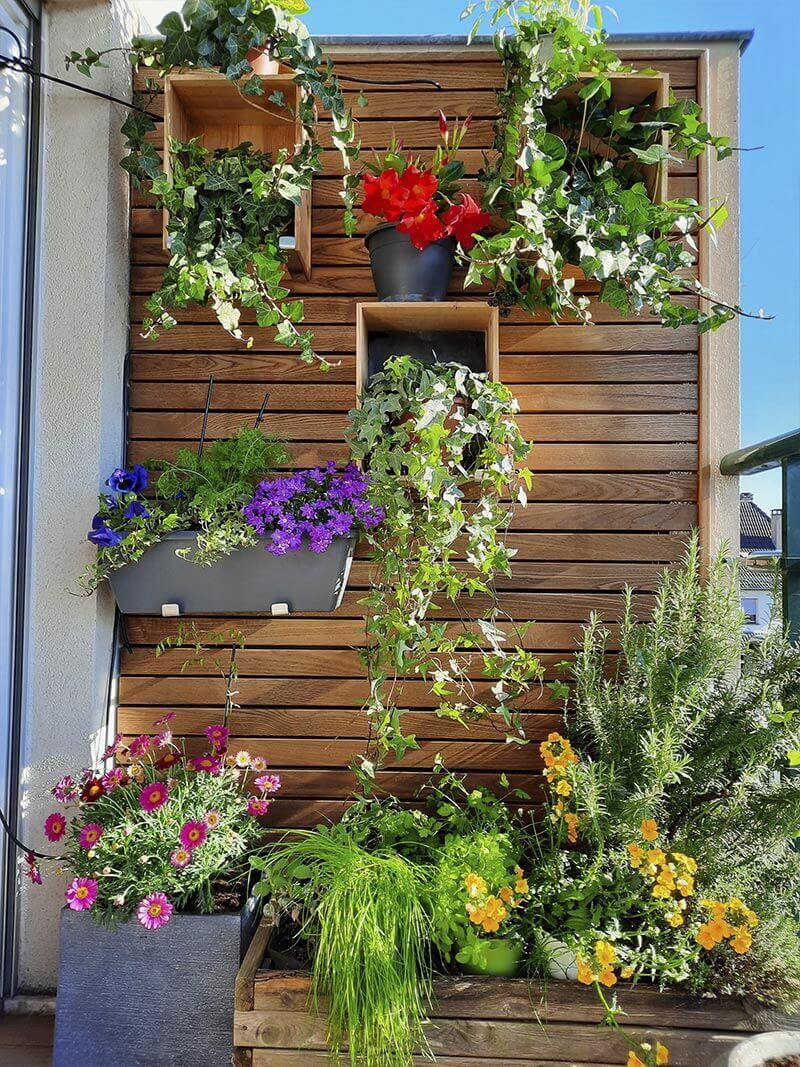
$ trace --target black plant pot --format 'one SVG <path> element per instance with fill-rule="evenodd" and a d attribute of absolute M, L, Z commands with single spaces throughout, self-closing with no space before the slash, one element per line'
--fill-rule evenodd
<path fill-rule="evenodd" d="M 235 982 L 238 968 L 257 925 L 258 910 L 252 901 L 240 912 L 207 915 L 175 913 L 166 927 L 148 932 L 134 918 L 113 929 L 97 924 L 90 914 L 62 910 L 60 927 L 60 951 L 53 1066 L 58 1067 L 217 1067 L 230 1063 L 233 1055 L 233 1022 Z"/>
<path fill-rule="evenodd" d="M 373 279 L 379 300 L 390 302 L 429 301 L 442 302 L 446 297 L 454 265 L 456 242 L 454 238 L 448 237 L 431 243 L 422 252 L 415 248 L 408 234 L 399 232 L 394 223 L 383 223 L 366 235 L 365 241 L 370 257 Z"/>

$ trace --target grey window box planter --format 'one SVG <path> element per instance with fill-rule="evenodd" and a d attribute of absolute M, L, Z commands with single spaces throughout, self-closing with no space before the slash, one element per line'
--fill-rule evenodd
<path fill-rule="evenodd" d="M 279 557 L 265 550 L 266 541 L 223 557 L 211 566 L 200 566 L 176 555 L 176 550 L 195 547 L 196 535 L 193 531 L 179 531 L 170 534 L 147 551 L 139 560 L 112 573 L 109 581 L 122 614 L 163 615 L 316 612 L 332 612 L 341 604 L 357 538 L 336 538 L 324 553 L 315 553 L 306 548 Z"/>
<path fill-rule="evenodd" d="M 800 1055 L 800 1030 L 784 1030 L 764 1033 L 745 1039 L 733 1049 L 727 1052 L 714 1061 L 713 1067 L 762 1067 L 768 1060 Z"/>
<path fill-rule="evenodd" d="M 169 923 L 158 931 L 146 931 L 134 917 L 113 930 L 98 924 L 90 914 L 62 910 L 60 926 L 60 950 L 53 1067 L 155 1067 L 222 1067 L 232 1061 L 234 993 L 237 971 L 257 925 L 259 911 L 253 900 L 241 912 L 207 915 L 175 913 Z"/>

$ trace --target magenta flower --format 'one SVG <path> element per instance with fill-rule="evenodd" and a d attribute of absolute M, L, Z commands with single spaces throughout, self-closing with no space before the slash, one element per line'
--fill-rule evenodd
<path fill-rule="evenodd" d="M 85 849 L 91 849 L 96 845 L 103 833 L 103 829 L 101 825 L 96 823 L 90 823 L 83 826 L 80 831 L 79 840 L 80 846 Z"/>
<path fill-rule="evenodd" d="M 129 751 L 132 756 L 137 757 L 144 755 L 151 746 L 152 740 L 147 734 L 141 734 L 132 740 L 129 746 Z"/>
<path fill-rule="evenodd" d="M 29 878 L 33 885 L 42 885 L 42 878 L 35 853 L 28 851 L 25 857 L 25 868 L 24 873 L 25 877 Z"/>
<path fill-rule="evenodd" d="M 83 877 L 79 877 L 74 879 L 64 893 L 70 910 L 81 911 L 89 910 L 93 905 L 97 897 L 98 885 L 94 879 Z"/>
<path fill-rule="evenodd" d="M 45 833 L 49 841 L 54 842 L 59 842 L 66 832 L 67 821 L 64 816 L 57 812 L 49 815 L 46 820 L 44 826 Z"/>
<path fill-rule="evenodd" d="M 138 906 L 136 912 L 139 923 L 147 930 L 157 930 L 169 922 L 174 909 L 165 894 L 158 892 L 154 892 L 145 897 Z"/>
<path fill-rule="evenodd" d="M 164 715 L 154 722 L 154 727 L 159 728 L 163 727 L 169 722 L 176 717 L 176 712 L 169 712 Z"/>
<path fill-rule="evenodd" d="M 216 756 L 209 754 L 205 754 L 191 759 L 188 764 L 191 769 L 200 772 L 206 772 L 213 775 L 219 774 L 221 770 L 221 765 L 220 761 Z"/>
<path fill-rule="evenodd" d="M 170 862 L 175 868 L 182 869 L 186 867 L 191 860 L 191 850 L 181 847 L 172 852 L 170 856 Z"/>
<path fill-rule="evenodd" d="M 107 747 L 101 755 L 101 762 L 109 759 L 115 755 L 123 739 L 123 734 L 117 734 L 114 740 Z"/>
<path fill-rule="evenodd" d="M 281 781 L 279 776 L 274 774 L 266 774 L 255 779 L 255 786 L 264 793 L 273 793 L 278 791 L 281 786 Z"/>
<path fill-rule="evenodd" d="M 207 837 L 207 828 L 205 823 L 201 821 L 187 821 L 181 829 L 179 836 L 182 845 L 187 849 L 191 851 L 203 844 Z"/>
<path fill-rule="evenodd" d="M 173 735 L 171 730 L 167 729 L 158 734 L 154 739 L 154 743 L 155 747 L 164 747 L 168 745 L 172 742 Z"/>
<path fill-rule="evenodd" d="M 127 779 L 126 772 L 121 768 L 115 767 L 104 774 L 101 780 L 103 786 L 108 793 L 118 786 L 124 784 Z"/>
<path fill-rule="evenodd" d="M 258 798 L 252 797 L 248 800 L 247 807 L 247 813 L 254 817 L 265 816 L 268 812 L 271 804 L 271 800 L 264 798 Z"/>
<path fill-rule="evenodd" d="M 229 729 L 222 725 L 213 725 L 205 728 L 205 734 L 214 749 L 218 750 L 226 746 L 229 738 Z"/>
<path fill-rule="evenodd" d="M 158 782 L 153 782 L 145 786 L 141 791 L 139 797 L 139 802 L 140 806 L 144 811 L 151 812 L 160 808 L 168 800 L 168 790 L 165 784 Z"/>
<path fill-rule="evenodd" d="M 68 804 L 77 798 L 78 792 L 78 788 L 72 776 L 68 775 L 61 778 L 52 789 L 52 794 L 59 803 Z"/>

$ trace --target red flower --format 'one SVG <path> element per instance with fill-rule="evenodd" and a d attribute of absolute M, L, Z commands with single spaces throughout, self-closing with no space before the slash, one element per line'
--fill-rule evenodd
<path fill-rule="evenodd" d="M 442 137 L 446 137 L 448 133 L 448 124 L 447 119 L 443 111 L 440 108 L 439 113 L 439 126 L 440 132 Z"/>
<path fill-rule="evenodd" d="M 87 803 L 95 801 L 105 794 L 107 791 L 100 778 L 91 778 L 86 781 L 81 794 L 81 800 Z"/>
<path fill-rule="evenodd" d="M 455 237 L 465 252 L 471 249 L 475 243 L 474 234 L 487 226 L 491 218 L 489 214 L 481 210 L 476 201 L 467 194 L 461 194 L 461 202 L 448 208 L 442 217 L 442 221 L 448 234 Z"/>
<path fill-rule="evenodd" d="M 386 169 L 378 178 L 365 173 L 363 180 L 363 198 L 362 207 L 365 212 L 380 217 L 384 217 L 387 221 L 394 222 L 398 220 L 406 209 L 406 201 L 408 197 L 407 189 L 401 184 L 400 179 L 396 171 L 392 169 Z"/>
<path fill-rule="evenodd" d="M 432 199 L 438 187 L 438 180 L 432 172 L 419 169 L 411 163 L 406 169 L 401 180 L 402 185 L 408 194 L 403 210 L 403 214 L 419 214 L 428 204 Z"/>
<path fill-rule="evenodd" d="M 423 251 L 429 244 L 446 236 L 446 232 L 436 213 L 436 208 L 432 201 L 428 201 L 419 213 L 412 215 L 404 215 L 397 227 L 398 231 L 408 233 L 412 243 L 418 250 Z"/>
<path fill-rule="evenodd" d="M 155 761 L 155 767 L 161 770 L 168 769 L 180 761 L 181 757 L 178 752 L 169 751 Z"/>

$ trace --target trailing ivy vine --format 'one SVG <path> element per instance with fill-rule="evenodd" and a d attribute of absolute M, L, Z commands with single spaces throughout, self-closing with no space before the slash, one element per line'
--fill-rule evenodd
<path fill-rule="evenodd" d="M 512 552 L 503 539 L 514 513 L 506 496 L 524 505 L 532 474 L 522 464 L 530 450 L 516 423 L 517 403 L 507 387 L 456 364 L 429 365 L 396 355 L 371 380 L 359 408 L 351 412 L 348 438 L 353 456 L 365 465 L 371 477 L 371 500 L 386 511 L 382 526 L 368 534 L 374 571 L 367 598 L 366 646 L 362 654 L 371 685 L 367 708 L 374 740 L 362 767 L 369 775 L 390 750 L 398 758 L 418 742 L 403 726 L 403 678 L 425 679 L 440 702 L 436 714 L 462 723 L 496 713 L 521 742 L 525 735 L 513 704 L 542 675 L 539 660 L 521 647 L 507 647 L 506 621 L 512 637 L 522 635 L 504 616 L 494 591 L 494 578 L 509 575 Z M 488 700 L 474 686 L 476 673 L 493 682 Z M 443 609 L 459 621 L 440 621 L 435 616 Z"/>
<path fill-rule="evenodd" d="M 499 92 L 495 142 L 497 157 L 482 174 L 485 184 L 484 208 L 498 216 L 498 232 L 479 238 L 468 260 L 467 284 L 487 282 L 494 288 L 491 300 L 505 312 L 515 303 L 530 313 L 544 307 L 555 318 L 571 315 L 589 321 L 589 298 L 575 291 L 574 266 L 599 285 L 599 298 L 624 314 L 648 309 L 670 328 L 695 323 L 701 332 L 715 329 L 744 310 L 709 291 L 694 275 L 698 232 L 705 229 L 713 239 L 727 212 L 722 203 L 707 211 L 689 197 L 655 203 L 642 176 L 642 165 L 667 167 L 679 151 L 691 159 L 711 148 L 721 160 L 733 153 L 727 138 L 711 135 L 696 102 L 672 98 L 667 107 L 656 108 L 653 99 L 640 108 L 614 106 L 611 75 L 631 71 L 606 44 L 598 6 L 582 0 L 482 0 L 468 4 L 462 17 L 474 17 L 470 40 L 487 18 L 494 29 L 494 41 L 505 72 L 505 87 Z M 572 103 L 562 92 L 572 87 Z"/>
<path fill-rule="evenodd" d="M 169 208 L 172 256 L 160 289 L 148 300 L 145 337 L 175 324 L 171 311 L 193 302 L 211 305 L 224 329 L 244 341 L 239 321 L 242 308 L 255 308 L 257 325 L 275 327 L 277 342 L 297 349 L 306 363 L 315 360 L 311 335 L 296 328 L 302 317 L 302 301 L 290 300 L 283 282 L 287 260 L 278 243 L 295 205 L 321 167 L 321 146 L 316 131 L 316 106 L 329 112 L 332 143 L 343 154 L 346 172 L 342 192 L 347 233 L 355 230 L 353 206 L 357 180 L 350 167 L 358 152 L 353 119 L 330 61 L 325 59 L 297 15 L 309 9 L 302 0 L 186 0 L 180 12 L 169 12 L 158 26 L 159 37 L 136 37 L 126 51 L 135 69 L 149 68 L 162 77 L 177 69 L 218 69 L 235 84 L 244 98 L 255 102 L 267 92 L 263 79 L 254 73 L 247 54 L 255 49 L 290 67 L 303 92 L 299 107 L 304 139 L 292 154 L 280 153 L 271 159 L 242 145 L 205 155 L 198 144 L 176 142 L 164 148 L 172 153 L 173 177 L 168 178 L 151 136 L 156 129 L 151 113 L 131 110 L 122 127 L 128 153 L 122 162 L 137 187 L 144 185 L 156 196 L 158 207 Z M 66 62 L 88 76 L 109 53 L 89 50 L 67 54 Z M 280 92 L 272 92 L 267 99 L 293 122 L 296 116 Z M 260 246 L 257 239 L 259 225 L 264 226 Z"/>

